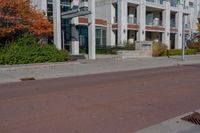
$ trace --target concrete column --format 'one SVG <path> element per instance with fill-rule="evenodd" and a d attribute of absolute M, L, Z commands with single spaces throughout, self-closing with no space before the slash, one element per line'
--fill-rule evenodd
<path fill-rule="evenodd" d="M 118 0 L 117 7 L 118 5 L 118 45 L 123 45 L 124 42 L 127 42 L 127 20 L 128 12 L 127 14 L 128 6 L 127 0 Z"/>
<path fill-rule="evenodd" d="M 163 26 L 165 27 L 165 31 L 162 36 L 162 43 L 166 44 L 169 50 L 170 48 L 170 3 L 171 2 L 167 1 L 163 4 L 165 4 L 165 10 L 163 12 Z"/>
<path fill-rule="evenodd" d="M 72 44 L 71 49 L 71 54 L 74 55 L 79 55 L 79 33 L 77 28 L 75 24 L 72 24 L 72 28 L 71 26 L 72 30 L 72 42 L 71 46 Z"/>
<path fill-rule="evenodd" d="M 60 4 L 60 0 L 53 0 L 53 22 L 54 38 L 54 44 L 56 45 L 57 49 L 61 49 L 60 50 L 62 49 L 61 34 L 61 15 Z"/>
<path fill-rule="evenodd" d="M 45 12 L 46 15 L 47 13 L 47 0 L 31 0 L 31 4 L 36 7 L 36 9 L 40 10 L 41 11 Z"/>
<path fill-rule="evenodd" d="M 89 19 L 87 20 L 89 20 L 89 24 L 88 31 L 89 37 L 88 35 L 89 41 L 88 41 L 89 43 L 89 54 L 88 52 L 89 56 L 89 59 L 93 60 L 96 59 L 96 37 L 95 33 L 96 35 L 95 31 L 96 27 L 95 26 L 95 0 L 88 0 L 88 6 L 89 10 L 93 13 L 89 15 Z"/>
<path fill-rule="evenodd" d="M 41 0 L 41 6 L 42 10 L 46 13 L 47 16 L 47 0 Z"/>
<path fill-rule="evenodd" d="M 78 17 L 74 18 L 73 18 L 71 22 L 72 24 L 72 42 L 71 46 L 72 44 L 71 49 L 71 54 L 74 55 L 79 55 L 79 33 L 77 28 L 78 22 Z M 79 0 L 73 0 L 72 4 L 72 8 L 74 6 L 78 6 L 79 4 Z"/>
<path fill-rule="evenodd" d="M 176 44 L 175 42 L 175 48 L 177 49 L 181 49 L 182 47 L 182 42 L 183 32 L 182 34 L 183 30 L 183 24 L 182 26 L 183 18 L 183 5 L 179 5 L 179 7 L 178 5 L 179 11 L 176 15 L 176 23 L 178 31 L 178 33 L 177 33 L 175 38 L 176 40 L 175 39 Z"/>
<path fill-rule="evenodd" d="M 109 13 L 108 12 L 108 17 L 107 21 L 108 19 L 107 23 L 108 21 L 107 32 L 107 45 L 110 46 L 115 46 L 116 42 L 115 44 L 115 35 L 112 29 L 112 24 L 114 23 L 115 9 L 112 3 L 108 3 L 110 4 L 106 5 L 107 8 Z"/>
<path fill-rule="evenodd" d="M 146 39 L 146 9 L 145 2 L 146 2 L 145 0 L 141 0 L 140 3 L 140 4 L 137 8 L 137 19 L 139 23 L 140 28 L 137 34 L 137 41 L 145 41 Z"/>
<path fill-rule="evenodd" d="M 190 13 L 187 18 L 187 23 L 188 23 L 190 27 L 189 37 L 190 39 L 193 32 L 193 28 L 192 23 L 191 19 L 192 21 L 192 17 L 191 13 Z"/>

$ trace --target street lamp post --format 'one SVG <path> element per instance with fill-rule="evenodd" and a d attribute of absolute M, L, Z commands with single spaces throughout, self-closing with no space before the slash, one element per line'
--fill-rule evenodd
<path fill-rule="evenodd" d="M 183 16 L 182 24 L 183 26 L 182 39 L 182 59 L 184 62 L 185 58 L 185 16 Z"/>

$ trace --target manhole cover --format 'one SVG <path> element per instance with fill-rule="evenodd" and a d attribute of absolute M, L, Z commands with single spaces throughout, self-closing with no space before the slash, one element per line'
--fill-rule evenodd
<path fill-rule="evenodd" d="M 35 78 L 33 77 L 30 77 L 26 78 L 22 78 L 19 80 L 24 81 L 28 81 L 35 80 Z"/>
<path fill-rule="evenodd" d="M 192 114 L 182 118 L 182 120 L 192 123 L 198 125 L 200 125 L 200 113 L 196 112 L 195 112 Z"/>

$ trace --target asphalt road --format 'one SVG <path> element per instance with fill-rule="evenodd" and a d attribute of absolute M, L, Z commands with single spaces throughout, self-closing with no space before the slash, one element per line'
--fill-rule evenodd
<path fill-rule="evenodd" d="M 200 65 L 192 65 L 190 66 L 181 66 L 142 70 L 113 73 L 109 73 L 93 75 L 74 77 L 52 79 L 4 84 L 0 84 L 0 133 L 131 133 L 174 117 L 200 108 Z"/>

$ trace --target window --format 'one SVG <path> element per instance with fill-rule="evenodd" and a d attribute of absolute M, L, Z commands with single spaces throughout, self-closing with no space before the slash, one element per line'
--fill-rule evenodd
<path fill-rule="evenodd" d="M 96 45 L 99 46 L 105 46 L 106 44 L 106 34 L 107 36 L 106 32 L 106 28 L 98 27 L 96 27 Z"/>
<path fill-rule="evenodd" d="M 194 6 L 193 2 L 189 2 L 189 7 L 193 8 Z"/>

